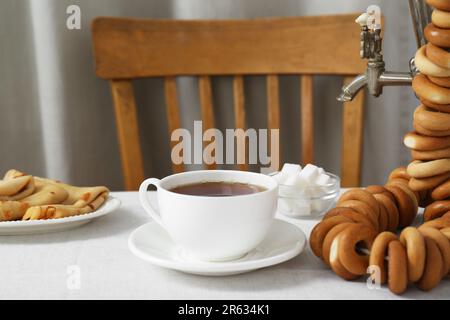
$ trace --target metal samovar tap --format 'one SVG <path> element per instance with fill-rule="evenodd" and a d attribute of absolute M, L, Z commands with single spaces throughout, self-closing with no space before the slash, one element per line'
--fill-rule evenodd
<path fill-rule="evenodd" d="M 381 94 L 384 86 L 388 86 L 411 85 L 412 80 L 417 71 L 414 64 L 414 59 L 410 59 L 410 70 L 407 72 L 396 72 L 386 71 L 382 52 L 381 21 L 381 11 L 378 6 L 372 5 L 355 21 L 361 25 L 361 34 L 360 55 L 362 59 L 368 59 L 367 69 L 365 73 L 356 77 L 347 85 L 342 88 L 342 92 L 336 99 L 342 102 L 351 101 L 361 89 L 366 86 L 370 94 L 377 97 Z M 416 37 L 418 48 L 425 43 L 423 29 L 430 20 L 430 9 L 423 0 L 409 0 L 410 10 Z"/>

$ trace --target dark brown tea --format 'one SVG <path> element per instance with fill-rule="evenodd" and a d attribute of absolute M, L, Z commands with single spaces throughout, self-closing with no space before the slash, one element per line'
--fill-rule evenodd
<path fill-rule="evenodd" d="M 181 194 L 198 196 L 219 197 L 234 196 L 251 194 L 267 190 L 265 188 L 260 186 L 249 184 L 244 183 L 222 182 L 199 182 L 201 183 L 196 183 L 178 186 L 170 190 L 170 191 Z"/>

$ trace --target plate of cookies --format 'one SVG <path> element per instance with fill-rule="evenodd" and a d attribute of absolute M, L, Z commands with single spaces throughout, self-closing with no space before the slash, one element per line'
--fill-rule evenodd
<path fill-rule="evenodd" d="M 117 209 L 120 205 L 120 200 L 110 196 L 108 188 L 103 186 L 85 187 L 73 186 L 59 181 L 33 176 L 14 169 L 7 171 L 0 183 L 0 235 L 18 235 L 53 232 L 66 230 L 80 226 L 89 222 L 94 219 L 107 214 Z"/>

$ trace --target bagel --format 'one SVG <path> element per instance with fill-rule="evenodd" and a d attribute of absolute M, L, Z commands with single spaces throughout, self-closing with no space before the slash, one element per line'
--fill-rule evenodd
<path fill-rule="evenodd" d="M 439 230 L 450 242 L 450 227 L 445 227 L 447 228 L 445 228 Z"/>
<path fill-rule="evenodd" d="M 388 197 L 395 203 L 395 198 L 392 193 L 383 186 L 377 185 L 370 185 L 365 188 L 366 190 L 374 195 L 377 194 L 382 194 Z"/>
<path fill-rule="evenodd" d="M 344 202 L 348 200 L 357 200 L 365 203 L 370 207 L 377 217 L 378 220 L 379 212 L 379 207 L 378 203 L 371 193 L 365 190 L 361 189 L 351 189 L 342 194 L 342 195 L 339 200 L 338 203 Z"/>
<path fill-rule="evenodd" d="M 420 134 L 435 137 L 440 137 L 449 136 L 450 134 L 450 130 L 448 131 L 435 131 L 426 129 L 421 126 L 415 122 L 413 122 L 413 126 L 414 130 L 418 132 Z"/>
<path fill-rule="evenodd" d="M 351 208 L 356 211 L 360 213 L 365 215 L 371 222 L 372 225 L 375 230 L 379 230 L 378 218 L 375 214 L 370 206 L 363 202 L 358 200 L 347 200 L 345 201 L 337 204 L 342 207 L 344 207 Z"/>
<path fill-rule="evenodd" d="M 428 221 L 422 224 L 418 229 L 429 227 L 434 228 L 439 230 L 442 229 L 449 227 L 450 227 L 450 218 L 449 218 L 444 215 L 444 216 L 441 217 L 433 220 Z"/>
<path fill-rule="evenodd" d="M 439 150 L 443 149 L 450 148 L 450 136 L 444 137 L 432 137 L 421 135 L 415 132 L 410 132 L 405 135 L 403 142 L 406 146 L 411 149 L 418 151 L 430 151 Z"/>
<path fill-rule="evenodd" d="M 401 243 L 405 246 L 407 255 L 408 265 L 408 279 L 413 282 L 418 281 L 422 276 L 425 264 L 425 258 L 426 254 L 425 247 L 425 242 L 423 237 L 419 230 L 413 227 L 406 227 L 401 233 L 399 239 Z"/>
<path fill-rule="evenodd" d="M 421 103 L 429 108 L 431 108 L 437 111 L 446 113 L 450 113 L 450 104 L 437 104 L 430 101 L 424 99 L 420 99 Z"/>
<path fill-rule="evenodd" d="M 389 224 L 389 214 L 385 206 L 379 203 L 380 211 L 378 222 L 379 224 L 379 231 L 382 232 L 388 230 Z M 377 195 L 374 195 L 375 198 L 377 198 Z"/>
<path fill-rule="evenodd" d="M 406 169 L 407 168 L 402 166 L 395 169 L 391 172 L 388 178 L 388 181 L 391 180 L 399 178 L 402 179 L 409 181 L 410 177 L 406 170 Z"/>
<path fill-rule="evenodd" d="M 332 242 L 330 250 L 329 259 L 330 265 L 332 269 L 337 275 L 346 280 L 353 280 L 359 278 L 359 275 L 353 274 L 346 269 L 341 263 L 338 251 L 339 241 L 338 237 L 335 237 Z"/>
<path fill-rule="evenodd" d="M 431 193 L 431 195 L 432 199 L 437 200 L 442 200 L 446 199 L 450 197 L 450 180 L 447 180 L 447 181 L 443 183 L 434 189 Z"/>
<path fill-rule="evenodd" d="M 450 268 L 450 243 L 446 237 L 445 235 L 444 235 L 439 231 L 433 228 L 425 228 L 420 228 L 420 232 L 424 237 L 428 237 L 435 241 L 440 251 L 441 255 L 443 259 L 443 269 L 442 276 L 446 275 L 449 272 Z"/>
<path fill-rule="evenodd" d="M 371 228 L 361 224 L 354 224 L 346 228 L 336 236 L 333 242 L 337 240 L 338 244 L 337 248 L 340 261 L 342 264 L 351 274 L 362 275 L 366 273 L 369 262 L 369 256 L 360 254 L 356 250 L 356 244 L 364 244 L 367 249 L 370 250 L 373 242 L 377 234 L 376 231 Z"/>
<path fill-rule="evenodd" d="M 354 222 L 357 223 L 361 223 L 374 228 L 374 226 L 371 220 L 365 215 L 352 209 L 353 208 L 343 207 L 336 207 L 332 209 L 323 217 L 323 220 L 330 218 L 334 216 L 342 216 L 348 218 Z"/>
<path fill-rule="evenodd" d="M 450 27 L 450 12 L 437 9 L 434 9 L 431 16 L 431 20 L 434 25 L 440 28 L 445 28 L 449 29 Z"/>
<path fill-rule="evenodd" d="M 428 76 L 428 79 L 435 84 L 442 87 L 449 88 L 450 88 L 450 77 L 438 77 Z"/>
<path fill-rule="evenodd" d="M 412 85 L 414 91 L 420 98 L 431 101 L 431 102 L 439 104 L 450 104 L 450 89 L 441 87 L 433 83 L 424 75 L 419 73 L 415 76 L 413 80 Z M 443 77 L 450 75 L 442 75 Z"/>
<path fill-rule="evenodd" d="M 426 46 L 425 51 L 426 56 L 430 61 L 439 66 L 443 68 L 449 69 L 450 67 L 450 53 L 444 49 L 434 45 L 430 43 L 429 42 Z"/>
<path fill-rule="evenodd" d="M 421 105 L 416 108 L 413 117 L 415 122 L 425 129 L 439 131 L 450 130 L 450 114 L 446 113 L 437 112 L 424 106 L 425 105 Z M 450 89 L 449 92 L 450 95 Z"/>
<path fill-rule="evenodd" d="M 427 161 L 439 159 L 444 158 L 450 158 L 450 148 L 444 148 L 446 149 L 441 149 L 429 151 L 423 151 L 411 150 L 411 155 L 413 160 L 420 160 Z"/>
<path fill-rule="evenodd" d="M 399 227 L 406 227 L 412 223 L 417 214 L 418 207 L 418 203 L 414 193 L 405 186 L 403 188 L 399 185 L 390 185 L 386 186 L 395 196 L 399 213 Z"/>
<path fill-rule="evenodd" d="M 440 281 L 442 277 L 443 263 L 443 259 L 441 255 L 440 251 L 435 241 L 428 237 L 424 237 L 426 246 L 426 259 L 424 271 L 423 275 L 417 283 L 417 285 L 421 290 L 428 291 L 434 288 Z"/>
<path fill-rule="evenodd" d="M 436 219 L 441 217 L 450 210 L 450 200 L 444 200 L 440 201 L 436 201 L 427 206 L 424 211 L 423 215 L 423 219 L 425 222 L 428 221 Z"/>
<path fill-rule="evenodd" d="M 417 160 L 413 161 L 408 165 L 407 170 L 408 174 L 412 177 L 417 178 L 425 178 L 434 176 L 446 173 L 450 171 L 450 158 L 444 159 L 439 159 L 431 161 L 425 162 Z"/>
<path fill-rule="evenodd" d="M 450 47 L 450 30 L 448 29 L 439 28 L 431 23 L 429 23 L 424 29 L 424 35 L 426 40 L 436 46 L 443 47 L 447 48 Z"/>
<path fill-rule="evenodd" d="M 337 216 L 324 220 L 323 220 L 315 226 L 311 232 L 310 239 L 310 246 L 313 252 L 319 259 L 322 255 L 322 247 L 323 241 L 327 233 L 335 226 L 341 223 L 348 222 L 353 222 L 350 219 L 342 216 Z"/>
<path fill-rule="evenodd" d="M 331 246 L 332 242 L 337 235 L 342 231 L 351 225 L 355 223 L 352 222 L 345 222 L 347 223 L 342 223 L 334 226 L 327 234 L 324 239 L 322 246 L 322 258 L 325 263 L 329 266 L 330 266 L 330 254 Z"/>
<path fill-rule="evenodd" d="M 440 10 L 445 11 L 450 11 L 450 1 L 448 0 L 426 0 L 426 2 L 428 5 Z"/>
<path fill-rule="evenodd" d="M 389 288 L 393 293 L 398 294 L 403 293 L 406 289 L 408 284 L 407 267 L 407 258 L 405 250 L 402 244 L 397 240 L 392 240 L 388 245 L 388 284 Z"/>
<path fill-rule="evenodd" d="M 430 76 L 439 77 L 450 77 L 450 69 L 441 66 L 437 64 L 430 60 L 426 54 L 426 44 L 416 51 L 414 59 L 414 63 L 417 68 L 422 74 Z"/>
<path fill-rule="evenodd" d="M 390 242 L 398 239 L 394 233 L 386 231 L 378 234 L 374 241 L 370 252 L 369 261 L 369 266 L 375 266 L 379 268 L 380 274 L 380 283 L 382 284 L 386 283 L 386 271 L 385 258 L 387 255 L 387 249 Z"/>
<path fill-rule="evenodd" d="M 393 232 L 397 229 L 399 222 L 399 213 L 394 201 L 384 194 L 376 194 L 373 196 L 375 196 L 380 205 L 384 207 L 388 215 L 388 221 L 387 230 Z"/>
<path fill-rule="evenodd" d="M 409 183 L 409 186 L 412 190 L 417 191 L 430 190 L 438 186 L 448 179 L 450 176 L 450 172 L 426 178 L 412 178 Z"/>

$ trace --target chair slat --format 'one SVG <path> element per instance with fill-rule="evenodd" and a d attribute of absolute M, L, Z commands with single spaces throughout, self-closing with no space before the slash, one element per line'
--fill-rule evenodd
<path fill-rule="evenodd" d="M 117 130 L 119 142 L 125 188 L 127 190 L 137 190 L 144 178 L 144 174 L 138 127 L 135 100 L 132 84 L 130 80 L 111 80 L 110 83 L 115 110 Z"/>
<path fill-rule="evenodd" d="M 342 156 L 341 165 L 342 187 L 355 187 L 360 186 L 362 157 L 363 137 L 364 113 L 364 92 L 362 89 L 353 100 L 354 101 L 344 103 L 343 118 L 343 127 Z M 352 77 L 345 77 L 344 82 L 349 83 L 352 79 Z"/>
<path fill-rule="evenodd" d="M 199 76 L 199 93 L 201 108 L 201 114 L 203 125 L 203 130 L 205 131 L 208 129 L 215 127 L 213 104 L 211 84 L 211 80 L 209 76 Z M 208 169 L 216 169 L 216 163 L 209 164 L 207 163 L 206 165 Z M 214 159 L 209 159 L 208 163 L 209 162 Z M 209 142 L 206 143 L 209 144 Z"/>
<path fill-rule="evenodd" d="M 267 75 L 267 92 L 268 114 L 268 130 L 275 129 L 280 129 L 280 108 L 279 85 L 279 79 L 277 75 Z M 268 147 L 270 151 L 271 145 L 270 131 L 269 134 L 269 141 Z M 280 158 L 279 163 L 282 163 L 281 156 L 281 150 L 280 152 Z"/>
<path fill-rule="evenodd" d="M 165 94 L 166 104 L 166 108 L 168 124 L 168 128 L 169 138 L 170 138 L 173 131 L 181 127 L 179 107 L 177 92 L 176 79 L 173 77 L 165 77 L 164 82 Z M 172 170 L 174 173 L 183 172 L 184 170 L 184 165 L 172 163 Z M 171 141 L 170 143 L 172 149 L 178 142 L 176 141 Z"/>
<path fill-rule="evenodd" d="M 313 158 L 314 150 L 313 152 L 314 142 L 314 127 L 313 104 L 313 77 L 310 75 L 302 75 L 301 78 L 301 137 L 302 144 L 301 146 L 302 158 L 302 162 L 304 166 L 309 163 L 313 163 Z"/>
<path fill-rule="evenodd" d="M 233 78 L 233 92 L 234 104 L 235 126 L 236 128 L 246 130 L 246 121 L 245 102 L 244 87 L 244 83 L 243 76 L 238 75 Z M 245 163 L 238 165 L 240 170 L 248 170 L 248 160 L 246 144 L 237 146 L 238 153 L 240 152 L 245 154 Z"/>

